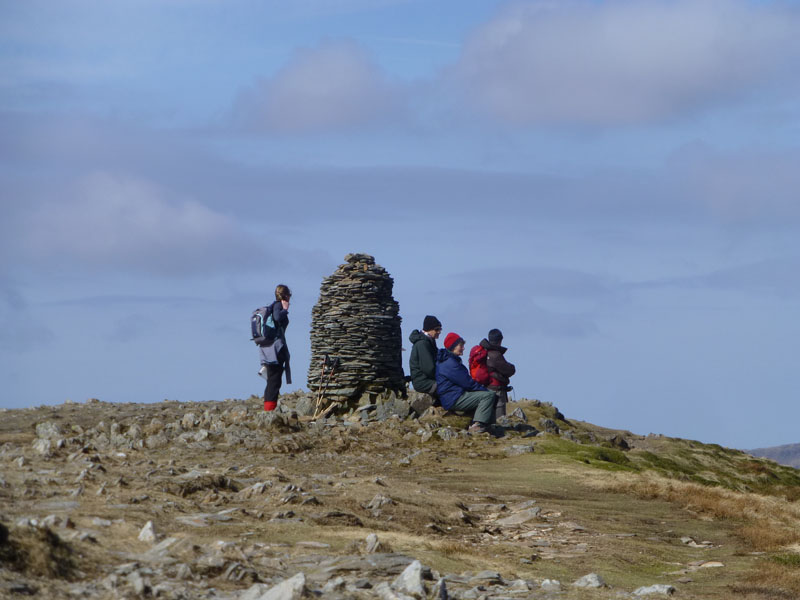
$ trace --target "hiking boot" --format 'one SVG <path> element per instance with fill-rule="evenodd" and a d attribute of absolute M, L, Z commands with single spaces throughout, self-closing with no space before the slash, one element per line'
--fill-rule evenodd
<path fill-rule="evenodd" d="M 482 423 L 478 422 L 473 422 L 469 427 L 467 431 L 472 434 L 488 433 L 489 430 L 487 426 Z"/>
<path fill-rule="evenodd" d="M 263 364 L 258 372 L 258 375 L 266 380 L 267 378 L 267 366 Z"/>

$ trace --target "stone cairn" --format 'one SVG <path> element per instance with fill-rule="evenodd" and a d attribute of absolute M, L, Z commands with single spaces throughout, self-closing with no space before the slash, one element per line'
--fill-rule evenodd
<path fill-rule="evenodd" d="M 344 403 L 361 398 L 366 393 L 377 395 L 392 392 L 405 396 L 406 390 L 404 373 L 402 367 L 402 339 L 399 306 L 392 296 L 393 278 L 370 255 L 358 253 L 345 256 L 345 264 L 340 265 L 332 275 L 324 279 L 321 285 L 319 299 L 312 311 L 311 340 L 311 358 L 307 380 L 309 389 L 320 399 L 321 404 Z M 328 365 L 323 376 L 322 366 L 327 355 L 331 361 L 339 360 L 333 371 Z"/>

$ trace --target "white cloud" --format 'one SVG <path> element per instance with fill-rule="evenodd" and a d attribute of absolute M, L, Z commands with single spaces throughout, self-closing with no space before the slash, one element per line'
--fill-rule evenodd
<path fill-rule="evenodd" d="M 64 191 L 61 199 L 42 203 L 24 222 L 26 229 L 24 247 L 28 257 L 58 264 L 75 262 L 88 266 L 133 268 L 150 272 L 197 272 L 242 260 L 247 261 L 253 247 L 229 217 L 213 211 L 195 201 L 168 199 L 167 191 L 148 181 L 99 171 L 84 178 L 73 189 Z"/>
<path fill-rule="evenodd" d="M 720 101 L 743 95 L 799 63 L 800 49 L 796 35 L 800 21 L 799 13 L 773 3 L 756 4 L 742 0 L 614 0 L 599 3 L 586 0 L 560 0 L 556 2 L 537 1 L 512 4 L 477 31 L 466 43 L 460 59 L 448 76 L 461 92 L 467 105 L 505 123 L 526 124 L 558 122 L 598 125 L 626 124 L 667 118 Z"/>
<path fill-rule="evenodd" d="M 289 132 L 313 132 L 346 129 L 374 123 L 383 119 L 397 108 L 395 92 L 364 50 L 353 42 L 325 42 L 316 48 L 299 50 L 286 65 L 272 78 L 263 80 L 240 94 L 235 105 L 235 119 L 246 128 L 264 131 Z"/>

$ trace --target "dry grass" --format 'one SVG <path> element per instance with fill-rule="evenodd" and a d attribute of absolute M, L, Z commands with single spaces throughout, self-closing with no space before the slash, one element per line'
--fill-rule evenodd
<path fill-rule="evenodd" d="M 742 526 L 736 530 L 736 534 L 749 549 L 760 551 L 776 551 L 800 542 L 800 506 L 781 498 L 733 491 L 728 489 L 672 480 L 652 475 L 615 474 L 593 483 L 607 490 L 630 494 L 640 498 L 666 500 L 694 513 L 716 519 L 742 522 Z"/>
<path fill-rule="evenodd" d="M 429 544 L 432 548 L 449 558 L 457 557 L 466 553 L 470 550 L 469 546 L 461 542 L 453 541 L 446 541 L 439 544 Z"/>
<path fill-rule="evenodd" d="M 740 538 L 755 551 L 775 551 L 785 549 L 794 544 L 800 541 L 800 531 L 786 526 L 782 526 L 771 521 L 761 519 L 743 526 L 735 531 L 736 536 Z"/>
<path fill-rule="evenodd" d="M 745 581 L 750 587 L 751 592 L 757 590 L 763 598 L 787 599 L 795 599 L 800 597 L 800 568 L 776 563 L 765 559 L 759 563 L 755 570 L 746 576 Z M 745 586 L 742 591 L 748 590 Z"/>

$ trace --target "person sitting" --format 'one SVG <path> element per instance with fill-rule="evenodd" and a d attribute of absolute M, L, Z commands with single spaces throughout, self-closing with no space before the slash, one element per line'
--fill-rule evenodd
<path fill-rule="evenodd" d="M 424 318 L 422 331 L 414 329 L 409 337 L 409 341 L 413 344 L 409 360 L 409 365 L 412 385 L 415 391 L 431 395 L 434 399 L 438 399 L 435 369 L 435 362 L 437 350 L 436 342 L 442 330 L 442 323 L 434 316 L 428 315 Z"/>
<path fill-rule="evenodd" d="M 488 431 L 488 427 L 495 422 L 495 407 L 496 397 L 494 393 L 472 379 L 461 358 L 464 352 L 465 342 L 463 338 L 457 334 L 451 332 L 445 337 L 444 348 L 440 349 L 436 356 L 436 381 L 441 404 L 444 409 L 456 411 L 474 411 L 472 422 L 468 431 L 475 433 L 483 433 Z"/>
<path fill-rule="evenodd" d="M 493 329 L 488 332 L 488 336 L 479 343 L 487 352 L 486 365 L 489 372 L 490 381 L 487 387 L 498 395 L 495 414 L 496 419 L 506 415 L 510 379 L 516 372 L 515 366 L 503 357 L 508 348 L 502 347 L 503 335 L 499 329 Z"/>

